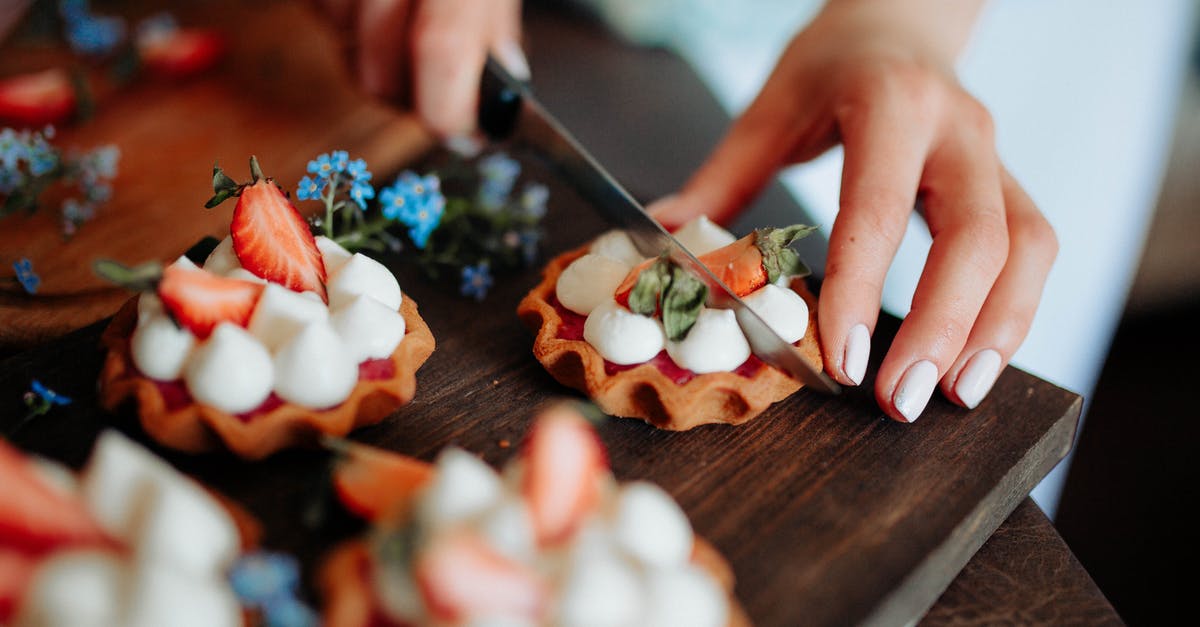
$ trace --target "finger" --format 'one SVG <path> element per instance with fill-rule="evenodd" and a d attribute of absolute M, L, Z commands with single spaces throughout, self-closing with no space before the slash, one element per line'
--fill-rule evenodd
<path fill-rule="evenodd" d="M 357 66 L 359 82 L 368 93 L 384 99 L 396 100 L 401 97 L 406 81 L 406 34 L 409 18 L 409 0 L 362 0 L 356 20 L 359 38 Z"/>
<path fill-rule="evenodd" d="M 923 182 L 924 206 L 933 242 L 909 312 L 881 365 L 876 382 L 876 396 L 882 409 L 896 420 L 912 422 L 921 414 L 937 383 L 962 350 L 984 302 L 1005 263 L 1009 248 L 998 164 L 993 153 L 990 137 L 971 137 L 968 132 L 958 128 L 949 140 L 931 154 Z"/>
<path fill-rule="evenodd" d="M 443 137 L 467 135 L 474 129 L 480 80 L 489 44 L 490 0 L 422 0 L 416 8 L 413 25 L 413 42 L 414 100 L 417 111 L 434 132 Z"/>
<path fill-rule="evenodd" d="M 531 76 L 529 64 L 521 44 L 521 0 L 493 0 L 493 28 L 491 40 L 491 51 L 496 58 L 515 79 L 528 82 Z"/>
<path fill-rule="evenodd" d="M 1026 337 L 1040 300 L 1043 287 L 1058 250 L 1058 244 L 1053 230 L 1026 193 L 1007 172 L 1002 172 L 1002 184 L 1009 241 L 1009 255 L 1004 267 L 992 288 L 961 353 L 942 380 L 942 392 L 954 402 L 973 409 L 990 390 L 1001 370 Z"/>
<path fill-rule="evenodd" d="M 932 137 L 931 123 L 913 119 L 910 109 L 901 101 L 883 98 L 871 107 L 844 109 L 839 123 L 845 149 L 840 208 L 832 229 L 825 276 L 818 307 L 819 330 L 825 353 L 825 368 L 830 375 L 845 385 L 858 385 L 864 377 L 870 350 L 870 334 L 877 320 L 884 278 L 906 229 L 915 200 L 924 162 Z"/>

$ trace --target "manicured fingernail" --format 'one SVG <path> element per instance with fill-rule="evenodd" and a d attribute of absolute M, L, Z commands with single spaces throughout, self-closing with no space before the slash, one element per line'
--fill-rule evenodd
<path fill-rule="evenodd" d="M 510 40 L 498 43 L 494 50 L 497 59 L 513 78 L 525 82 L 530 81 L 531 75 L 529 63 L 521 47 L 516 41 Z"/>
<path fill-rule="evenodd" d="M 856 385 L 861 384 L 867 368 L 870 351 L 870 336 L 866 325 L 860 323 L 851 328 L 848 333 L 845 345 L 842 368 L 844 375 Z"/>
<path fill-rule="evenodd" d="M 1002 364 L 1001 354 L 992 349 L 986 349 L 978 352 L 970 359 L 956 381 L 954 389 L 955 393 L 968 408 L 975 408 L 989 392 L 996 380 L 1000 372 Z"/>
<path fill-rule="evenodd" d="M 898 412 L 911 424 L 921 415 L 931 396 L 938 379 L 938 370 L 935 364 L 925 359 L 910 366 L 902 378 L 893 397 L 893 403 Z"/>
<path fill-rule="evenodd" d="M 476 156 L 483 150 L 484 144 L 479 138 L 473 135 L 458 135 L 447 138 L 444 142 L 445 148 L 465 158 L 472 158 Z"/>

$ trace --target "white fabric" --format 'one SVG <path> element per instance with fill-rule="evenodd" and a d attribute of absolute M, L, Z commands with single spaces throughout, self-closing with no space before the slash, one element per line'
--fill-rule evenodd
<path fill-rule="evenodd" d="M 986 8 L 960 65 L 961 82 L 989 108 L 996 122 L 998 151 L 1005 163 L 1041 208 L 1058 233 L 1061 249 L 1027 340 L 1012 360 L 1012 364 L 1088 397 L 1094 387 L 1133 276 L 1153 210 L 1164 166 L 1196 14 L 1196 4 L 1187 0 L 1150 0 L 1138 3 L 1079 0 L 996 0 Z M 635 40 L 671 47 L 690 63 L 728 111 L 734 114 L 749 104 L 791 36 L 815 14 L 820 3 L 791 0 L 590 0 L 609 21 Z M 783 174 L 783 182 L 827 234 L 837 210 L 841 162 L 840 148 Z M 923 224 L 913 219 L 884 289 L 883 308 L 898 316 L 906 313 L 931 240 Z M 1062 463 L 1034 491 L 1033 496 L 1049 516 L 1054 515 L 1068 463 Z"/>

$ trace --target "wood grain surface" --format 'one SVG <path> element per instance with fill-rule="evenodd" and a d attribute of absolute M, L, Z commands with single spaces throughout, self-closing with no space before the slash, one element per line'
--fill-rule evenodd
<path fill-rule="evenodd" d="M 266 173 L 293 190 L 310 158 L 333 149 L 347 149 L 353 157 L 364 157 L 376 171 L 390 173 L 431 147 L 431 139 L 415 119 L 363 96 L 342 66 L 340 43 L 302 3 L 274 3 L 266 10 L 242 2 L 207 2 L 202 13 L 184 14 L 185 24 L 209 22 L 229 35 L 230 53 L 219 68 L 195 80 L 172 82 L 143 77 L 117 91 L 107 84 L 102 70 L 88 72 L 97 98 L 95 117 L 81 124 L 59 128 L 56 145 L 86 148 L 114 142 L 122 151 L 112 199 L 69 242 L 62 239 L 55 207 L 47 207 L 32 216 L 20 213 L 0 220 L 0 277 L 20 257 L 30 258 L 43 283 L 34 297 L 6 287 L 0 291 L 0 349 L 29 346 L 110 315 L 128 295 L 93 275 L 90 263 L 100 257 L 131 263 L 155 259 L 168 261 L 203 236 L 225 237 L 233 203 L 208 211 L 202 206 L 211 194 L 211 167 L 220 162 L 236 180 L 248 180 L 248 156 L 257 153 Z M 17 42 L 0 49 L 0 75 L 64 64 L 64 56 L 42 46 Z M 316 202 L 300 205 L 314 211 Z"/>

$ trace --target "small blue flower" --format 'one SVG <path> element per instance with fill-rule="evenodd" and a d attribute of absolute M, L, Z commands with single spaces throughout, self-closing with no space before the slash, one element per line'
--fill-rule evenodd
<path fill-rule="evenodd" d="M 315 179 L 305 176 L 298 182 L 297 195 L 298 200 L 319 200 L 321 197 L 321 193 L 324 188 L 327 180 L 319 177 Z"/>
<path fill-rule="evenodd" d="M 347 172 L 349 156 L 348 158 L 348 152 L 343 150 L 332 151 L 330 157 L 330 161 L 334 171 L 341 173 L 342 172 Z"/>
<path fill-rule="evenodd" d="M 291 597 L 297 588 L 299 581 L 299 567 L 296 559 L 286 554 L 261 551 L 241 556 L 234 564 L 229 573 L 229 578 L 232 589 L 244 605 L 251 607 L 262 607 L 275 599 Z"/>
<path fill-rule="evenodd" d="M 81 224 L 93 218 L 95 214 L 95 206 L 89 203 L 81 203 L 78 199 L 72 198 L 68 198 L 63 203 L 61 209 L 61 214 L 64 220 L 76 225 Z"/>
<path fill-rule="evenodd" d="M 51 147 L 43 141 L 30 145 L 27 155 L 30 174 L 36 177 L 46 174 L 54 170 L 59 165 L 59 158 L 57 152 Z"/>
<path fill-rule="evenodd" d="M 317 614 L 305 604 L 293 596 L 279 597 L 269 600 L 264 608 L 265 627 L 316 627 L 319 623 Z"/>
<path fill-rule="evenodd" d="M 126 24 L 122 18 L 111 16 L 97 16 L 84 13 L 72 15 L 66 19 L 66 37 L 71 48 L 79 53 L 93 55 L 103 55 L 111 52 L 124 41 L 126 34 Z"/>
<path fill-rule="evenodd" d="M 32 262 L 27 258 L 22 258 L 14 262 L 13 267 L 16 273 L 16 279 L 27 293 L 32 294 L 36 293 L 40 284 L 41 279 L 34 271 L 32 267 Z"/>
<path fill-rule="evenodd" d="M 0 165 L 5 170 L 16 170 L 20 160 L 24 159 L 27 151 L 27 147 L 25 139 L 12 128 L 4 128 L 0 133 Z"/>
<path fill-rule="evenodd" d="M 68 397 L 61 395 L 46 387 L 39 381 L 35 379 L 31 383 L 31 390 L 45 404 L 49 406 L 54 405 L 64 406 L 69 404 L 73 401 Z"/>
<path fill-rule="evenodd" d="M 359 158 L 349 162 L 345 167 L 345 171 L 354 181 L 371 181 L 372 175 L 367 169 L 367 164 L 363 159 Z"/>
<path fill-rule="evenodd" d="M 521 170 L 520 163 L 503 152 L 497 152 L 480 160 L 477 167 L 485 186 L 494 186 L 498 191 L 502 190 L 505 195 L 510 192 Z"/>
<path fill-rule="evenodd" d="M 410 227 L 409 235 L 418 249 L 424 249 L 432 232 L 439 226 L 445 210 L 445 199 L 440 190 L 440 180 L 434 173 L 423 177 L 409 171 L 404 171 L 392 185 L 380 191 L 381 209 L 384 216 L 391 220 L 398 220 Z"/>
<path fill-rule="evenodd" d="M 342 171 L 337 169 L 329 154 L 321 154 L 314 160 L 307 163 L 307 172 L 314 175 L 323 180 L 329 180 L 337 172 Z"/>
<path fill-rule="evenodd" d="M 535 229 L 529 229 L 521 232 L 519 236 L 522 250 L 522 257 L 525 264 L 528 267 L 534 266 L 538 257 L 539 245 L 541 238 L 541 233 Z"/>
<path fill-rule="evenodd" d="M 356 179 L 351 184 L 349 195 L 358 205 L 362 209 L 366 210 L 366 201 L 375 197 L 375 190 L 368 182 L 371 173 L 367 172 L 367 178 L 360 180 Z"/>
<path fill-rule="evenodd" d="M 80 168 L 80 178 L 85 181 L 93 181 L 103 179 L 113 179 L 116 175 L 121 152 L 116 145 L 107 145 L 95 149 L 82 155 L 78 160 Z"/>
<path fill-rule="evenodd" d="M 463 266 L 461 273 L 462 283 L 460 289 L 461 295 L 475 298 L 478 302 L 485 298 L 488 291 L 493 285 L 494 281 L 490 273 L 489 263 L 485 261 L 473 266 Z"/>
<path fill-rule="evenodd" d="M 539 220 L 545 216 L 547 209 L 547 204 L 549 192 L 548 188 L 544 185 L 537 183 L 531 183 L 526 185 L 522 192 L 519 203 L 522 210 L 528 217 Z"/>

